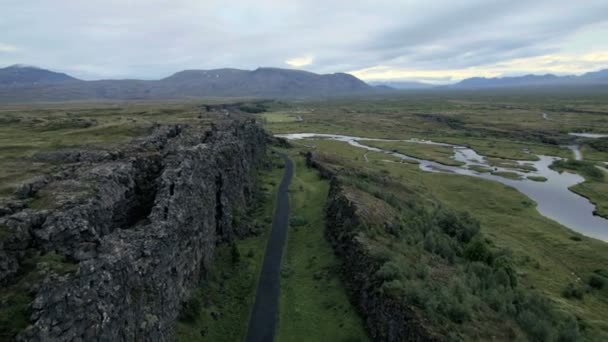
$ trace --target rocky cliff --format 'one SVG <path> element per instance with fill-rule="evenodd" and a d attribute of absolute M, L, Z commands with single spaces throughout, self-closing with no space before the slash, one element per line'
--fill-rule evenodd
<path fill-rule="evenodd" d="M 18 334 L 17 340 L 26 341 L 68 340 L 72 341 L 97 340 L 101 341 L 170 340 L 181 305 L 205 275 L 217 244 L 247 233 L 248 228 L 239 224 L 239 217 L 253 198 L 256 171 L 264 160 L 266 135 L 253 121 L 232 123 L 209 129 L 173 126 L 160 128 L 150 137 L 137 141 L 120 151 L 89 152 L 65 151 L 42 155 L 37 157 L 67 165 L 63 173 L 35 180 L 23 186 L 18 195 L 29 199 L 31 209 L 16 205 L 5 207 L 0 222 L 3 237 L 0 241 L 0 281 L 8 287 L 17 282 L 24 283 L 32 302 L 28 307 L 29 326 Z M 48 263 L 38 262 L 35 267 L 38 281 L 29 282 L 32 260 L 49 260 L 48 255 L 57 256 L 61 267 L 49 267 Z"/>
<path fill-rule="evenodd" d="M 315 159 L 315 154 L 307 154 L 307 164 L 317 169 L 322 177 L 327 178 L 331 180 L 326 209 L 326 235 L 333 247 L 334 251 L 342 261 L 341 273 L 348 289 L 351 300 L 358 308 L 365 321 L 366 327 L 373 341 L 438 341 L 437 336 L 429 332 L 425 325 L 425 319 L 411 308 L 383 293 L 381 289 L 382 280 L 378 279 L 375 275 L 384 262 L 371 254 L 369 247 L 365 242 L 366 236 L 361 232 L 366 230 L 366 216 L 373 215 L 373 209 L 365 206 L 360 197 L 365 193 L 348 191 L 341 181 L 339 175 L 340 171 Z M 380 217 L 388 225 L 389 217 Z"/>

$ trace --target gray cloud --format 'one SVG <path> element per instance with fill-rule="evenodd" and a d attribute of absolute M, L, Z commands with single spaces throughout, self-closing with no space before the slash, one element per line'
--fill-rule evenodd
<path fill-rule="evenodd" d="M 26 63 L 68 72 L 83 78 L 159 78 L 182 69 L 227 67 L 250 68 L 261 66 L 287 66 L 286 61 L 293 58 L 312 57 L 313 63 L 303 68 L 318 72 L 333 72 L 363 69 L 380 65 L 398 68 L 440 70 L 472 67 L 539 55 L 573 51 L 572 37 L 582 33 L 594 35 L 589 29 L 608 21 L 608 3 L 604 0 L 587 0 L 584 5 L 574 2 L 502 0 L 431 1 L 423 2 L 377 0 L 356 1 L 282 0 L 234 1 L 163 0 L 103 1 L 50 0 L 42 1 L 3 0 L 0 6 L 0 65 Z M 608 43 L 589 42 L 575 49 L 608 49 Z"/>

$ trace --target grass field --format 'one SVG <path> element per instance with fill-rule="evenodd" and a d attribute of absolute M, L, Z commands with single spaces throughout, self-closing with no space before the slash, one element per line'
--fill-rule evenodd
<path fill-rule="evenodd" d="M 298 121 L 296 116 L 291 114 L 281 113 L 264 113 L 259 116 L 263 119 L 263 120 L 269 123 L 280 123 L 293 122 Z"/>
<path fill-rule="evenodd" d="M 360 142 L 366 145 L 400 153 L 420 159 L 432 160 L 445 165 L 459 166 L 465 164 L 451 158 L 454 154 L 452 146 L 428 145 L 419 143 L 401 142 L 389 142 L 379 141 L 363 140 Z"/>
<path fill-rule="evenodd" d="M 217 115 L 204 112 L 199 105 L 174 103 L 128 103 L 124 104 L 71 104 L 0 108 L 0 196 L 11 194 L 19 183 L 36 175 L 53 172 L 53 165 L 31 158 L 37 153 L 61 149 L 85 149 L 110 150 L 133 139 L 150 133 L 155 124 L 189 124 L 206 125 L 218 120 Z"/>
<path fill-rule="evenodd" d="M 324 235 L 325 226 L 324 219 L 324 209 L 329 185 L 327 180 L 320 179 L 316 171 L 306 167 L 303 157 L 294 153 L 290 153 L 296 165 L 294 178 L 290 190 L 291 214 L 289 234 L 283 261 L 282 272 L 279 327 L 277 333 L 277 342 L 295 341 L 368 341 L 362 321 L 348 300 L 344 286 L 340 279 L 338 270 L 340 265 Z"/>

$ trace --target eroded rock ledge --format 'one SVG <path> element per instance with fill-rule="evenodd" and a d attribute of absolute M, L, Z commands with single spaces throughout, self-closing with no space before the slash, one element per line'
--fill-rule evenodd
<path fill-rule="evenodd" d="M 0 282 L 8 285 L 23 272 L 23 263 L 30 250 L 40 253 L 57 253 L 76 265 L 76 271 L 64 274 L 48 272 L 40 284 L 32 285 L 31 324 L 16 337 L 22 341 L 47 341 L 51 340 L 98 341 L 170 340 L 180 307 L 203 277 L 213 256 L 216 244 L 247 233 L 247 228 L 233 224 L 253 197 L 256 171 L 264 160 L 267 136 L 253 121 L 230 123 L 206 130 L 193 127 L 162 127 L 152 136 L 133 143 L 123 151 L 93 153 L 67 152 L 38 156 L 47 160 L 76 162 L 61 174 L 37 181 L 22 192 L 21 197 L 35 196 L 51 209 L 24 209 L 0 218 L 0 223 L 8 232 L 1 241 Z"/>
<path fill-rule="evenodd" d="M 306 157 L 308 166 L 316 168 L 322 177 L 327 178 L 331 180 L 326 209 L 326 235 L 333 247 L 334 251 L 342 261 L 341 272 L 353 304 L 357 307 L 365 321 L 366 328 L 372 340 L 377 341 L 437 341 L 442 340 L 426 328 L 425 320 L 413 310 L 380 291 L 380 284 L 374 275 L 383 264 L 376 258 L 373 258 L 364 241 L 364 237 L 359 233 L 366 224 L 364 217 L 374 214 L 362 204 L 358 196 L 364 196 L 362 192 L 347 191 L 337 176 L 340 171 L 317 160 L 314 154 L 310 153 Z"/>

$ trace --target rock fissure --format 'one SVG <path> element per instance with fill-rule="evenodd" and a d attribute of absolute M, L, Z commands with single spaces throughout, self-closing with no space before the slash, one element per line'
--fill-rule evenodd
<path fill-rule="evenodd" d="M 23 269 L 27 256 L 26 250 L 35 244 L 42 255 L 53 252 L 77 263 L 77 271 L 59 275 L 53 272 L 45 274 L 42 281 L 29 289 L 33 294 L 33 302 L 30 306 L 30 325 L 16 337 L 22 341 L 67 340 L 170 340 L 180 307 L 205 275 L 218 243 L 249 233 L 249 227 L 238 225 L 235 217 L 243 213 L 254 197 L 249 190 L 255 187 L 257 170 L 265 158 L 266 134 L 252 121 L 236 121 L 207 130 L 193 127 L 161 127 L 150 137 L 136 141 L 123 151 L 111 153 L 112 158 L 83 162 L 83 154 L 78 154 L 78 164 L 62 177 L 52 178 L 42 186 L 29 187 L 28 196 L 51 196 L 50 201 L 60 206 L 48 209 L 25 209 L 0 218 L 0 224 L 8 228 L 10 235 L 1 241 L 0 280 L 5 284 L 13 283 Z M 74 193 L 56 194 L 50 192 L 55 183 L 69 181 L 73 184 Z"/>

